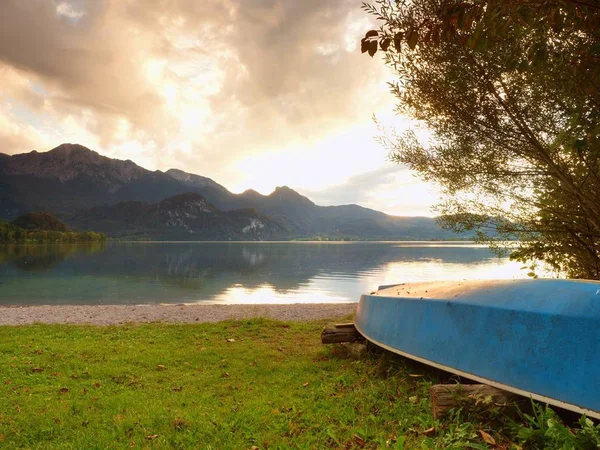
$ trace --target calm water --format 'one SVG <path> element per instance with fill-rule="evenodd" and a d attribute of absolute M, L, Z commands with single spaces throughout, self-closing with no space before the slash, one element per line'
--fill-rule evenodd
<path fill-rule="evenodd" d="M 474 245 L 450 243 L 185 243 L 111 243 L 104 245 L 52 245 L 0 246 L 0 304 L 133 304 L 156 303 L 282 303 L 313 302 L 358 302 L 361 293 L 375 290 L 379 285 L 413 281 L 460 279 L 522 278 L 526 276 L 518 264 L 495 256 L 486 248 Z"/>

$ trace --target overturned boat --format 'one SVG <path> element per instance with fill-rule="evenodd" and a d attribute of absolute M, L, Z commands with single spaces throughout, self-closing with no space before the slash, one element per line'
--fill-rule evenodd
<path fill-rule="evenodd" d="M 356 329 L 370 341 L 390 351 L 455 374 L 560 407 L 600 419 L 600 283 L 591 281 L 548 279 L 524 280 L 458 281 L 411 283 L 380 287 L 378 291 L 361 297 L 355 320 Z"/>

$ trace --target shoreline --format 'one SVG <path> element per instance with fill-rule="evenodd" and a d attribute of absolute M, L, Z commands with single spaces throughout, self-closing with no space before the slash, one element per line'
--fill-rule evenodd
<path fill-rule="evenodd" d="M 47 324 L 110 325 L 157 322 L 168 323 L 201 323 L 254 318 L 267 318 L 285 321 L 306 321 L 341 318 L 355 313 L 358 303 L 306 303 L 284 304 L 219 304 L 167 305 L 163 304 L 123 305 L 66 305 L 0 306 L 0 326 L 8 326 L 29 325 L 38 323 Z"/>

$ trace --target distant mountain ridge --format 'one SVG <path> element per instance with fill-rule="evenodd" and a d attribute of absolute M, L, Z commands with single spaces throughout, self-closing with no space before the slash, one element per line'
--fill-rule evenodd
<path fill-rule="evenodd" d="M 146 170 L 133 162 L 108 158 L 77 144 L 63 144 L 50 151 L 12 155 L 0 154 L 0 218 L 9 220 L 23 213 L 34 211 L 46 211 L 55 215 L 75 229 L 96 229 L 116 236 L 141 235 L 151 238 L 222 239 L 282 239 L 318 237 L 327 238 L 377 239 L 456 239 L 458 235 L 440 228 L 433 219 L 424 217 L 396 217 L 356 205 L 330 206 L 326 207 L 315 205 L 312 201 L 286 186 L 277 187 L 270 195 L 263 195 L 250 189 L 241 194 L 234 194 L 210 178 L 174 169 L 165 172 Z M 252 227 L 245 232 L 241 231 L 248 226 Z"/>
<path fill-rule="evenodd" d="M 168 169 L 165 173 L 173 178 L 182 182 L 189 186 L 201 188 L 212 188 L 218 191 L 225 193 L 229 192 L 225 187 L 217 183 L 209 178 L 194 174 L 191 174 L 178 169 Z"/>
<path fill-rule="evenodd" d="M 0 164 L 5 175 L 29 175 L 50 179 L 55 178 L 64 183 L 75 179 L 81 176 L 87 176 L 105 185 L 109 192 L 115 192 L 119 187 L 142 177 L 147 171 L 129 160 L 125 161 L 117 160 L 105 157 L 80 145 L 74 144 L 63 144 L 50 151 L 39 153 L 35 150 L 29 153 L 9 156 L 4 154 L 0 154 Z"/>
<path fill-rule="evenodd" d="M 252 209 L 241 209 L 229 211 L 220 211 L 204 199 L 200 194 L 186 193 L 170 197 L 158 203 L 152 204 L 140 201 L 128 201 L 109 206 L 102 206 L 80 211 L 71 218 L 71 222 L 81 229 L 92 229 L 118 237 L 174 239 L 212 240 L 260 240 L 277 239 L 285 236 L 286 231 L 280 224 Z"/>

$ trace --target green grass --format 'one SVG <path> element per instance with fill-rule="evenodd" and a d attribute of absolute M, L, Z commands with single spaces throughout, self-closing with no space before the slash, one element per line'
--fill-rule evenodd
<path fill-rule="evenodd" d="M 461 418 L 460 411 L 442 423 L 434 421 L 430 411 L 428 392 L 434 376 L 411 373 L 416 368 L 375 355 L 351 356 L 346 346 L 324 346 L 319 343 L 323 322 L 287 323 L 263 320 L 251 320 L 211 324 L 181 325 L 152 324 L 109 327 L 40 325 L 20 327 L 0 327 L 0 448 L 64 449 L 129 448 L 204 448 L 208 449 L 291 448 L 370 448 L 418 449 L 423 448 L 488 448 L 479 430 L 484 430 L 506 448 L 541 448 L 547 440 L 547 417 L 518 425 L 506 421 L 498 422 L 498 415 Z M 512 443 L 517 441 L 539 446 L 523 447 Z M 591 424 L 588 435 L 599 431 Z M 540 414 L 553 414 L 548 410 L 539 410 Z"/>

